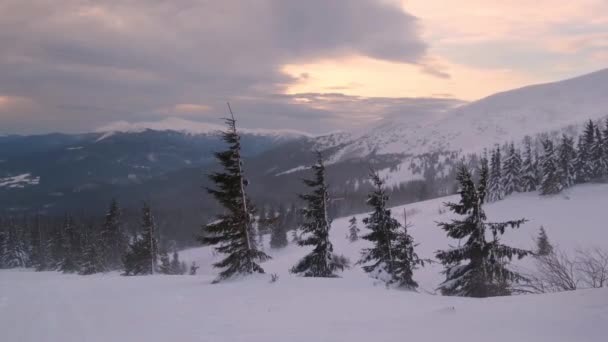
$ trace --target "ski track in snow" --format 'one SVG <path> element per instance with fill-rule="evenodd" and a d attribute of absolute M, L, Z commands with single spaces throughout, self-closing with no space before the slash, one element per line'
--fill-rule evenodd
<path fill-rule="evenodd" d="M 208 247 L 185 250 L 179 256 L 188 263 L 194 260 L 201 266 L 198 276 L 168 276 L 122 277 L 117 274 L 82 276 L 26 270 L 0 270 L 0 333 L 4 342 L 181 341 L 302 341 L 446 341 L 531 341 L 540 342 L 605 341 L 608 334 L 608 288 L 553 294 L 477 299 L 429 295 L 442 279 L 440 264 L 415 271 L 415 278 L 421 285 L 419 293 L 389 290 L 368 277 L 355 265 L 336 279 L 301 278 L 289 274 L 288 269 L 308 251 L 293 245 L 278 251 L 268 249 L 268 235 L 264 247 L 274 258 L 263 265 L 267 272 L 280 275 L 277 283 L 270 283 L 268 274 L 211 285 L 217 271 L 210 266 L 217 258 Z M 608 201 L 608 185 L 586 184 L 569 190 L 564 194 L 543 199 L 534 193 L 518 194 L 486 207 L 489 221 L 526 217 L 531 221 L 517 230 L 508 230 L 503 241 L 518 247 L 531 248 L 540 225 L 544 225 L 551 242 L 569 252 L 581 247 L 596 246 L 608 249 L 605 206 Z M 459 199 L 453 196 L 393 208 L 393 215 L 402 220 L 403 208 L 408 210 L 408 220 L 414 226 L 409 230 L 418 244 L 417 253 L 424 258 L 432 258 L 435 251 L 459 243 L 448 239 L 435 223 L 452 218 L 450 213 L 439 213 L 442 202 Z M 346 239 L 349 217 L 334 220 L 331 237 L 336 252 L 356 261 L 366 241 L 351 243 Z M 524 260 L 515 266 L 528 268 L 531 262 Z M 363 215 L 356 215 L 361 229 Z"/>

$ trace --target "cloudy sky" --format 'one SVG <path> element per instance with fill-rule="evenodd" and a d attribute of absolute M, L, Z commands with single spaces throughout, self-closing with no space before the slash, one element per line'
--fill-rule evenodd
<path fill-rule="evenodd" d="M 604 0 L 458 0 L 177 0 L 171 1 L 149 0 L 2 0 L 0 7 L 0 133 L 83 132 L 119 120 L 134 122 L 159 120 L 166 117 L 179 117 L 191 120 L 214 122 L 226 112 L 225 103 L 230 101 L 243 126 L 298 129 L 314 133 L 366 125 L 386 116 L 417 114 L 440 110 L 463 101 L 472 101 L 497 92 L 535 83 L 554 81 L 601 69 L 608 65 L 608 2 Z"/>

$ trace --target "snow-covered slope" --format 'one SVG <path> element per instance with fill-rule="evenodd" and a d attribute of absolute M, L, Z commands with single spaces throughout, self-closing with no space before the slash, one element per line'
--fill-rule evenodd
<path fill-rule="evenodd" d="M 410 340 L 415 341 L 535 341 L 540 342 L 605 341 L 608 331 L 608 288 L 555 294 L 479 299 L 448 297 L 429 294 L 441 280 L 441 267 L 433 265 L 417 271 L 414 276 L 422 286 L 419 293 L 388 290 L 365 275 L 358 266 L 344 272 L 341 278 L 331 279 L 300 278 L 290 275 L 287 270 L 308 251 L 292 244 L 279 251 L 269 250 L 266 240 L 266 249 L 274 258 L 262 265 L 268 273 L 275 273 L 280 277 L 276 283 L 269 283 L 269 275 L 260 275 L 216 285 L 209 284 L 218 272 L 210 266 L 217 258 L 207 246 L 181 252 L 182 260 L 196 260 L 201 267 L 197 276 L 172 276 L 122 277 L 116 274 L 86 276 L 64 275 L 52 272 L 12 271 L 0 270 L 0 330 L 3 340 L 24 342 L 35 341 L 88 342 L 107 341 L 246 341 L 250 342 L 295 341 L 340 341 L 357 342 Z M 547 198 L 533 193 L 519 194 L 487 206 L 489 220 L 524 217 L 531 221 L 517 231 L 508 231 L 505 240 L 519 247 L 530 247 L 540 225 L 544 225 L 551 241 L 566 251 L 589 246 L 608 248 L 608 232 L 605 228 L 604 206 L 608 201 L 608 185 L 586 185 L 573 188 L 563 195 Z M 458 242 L 446 238 L 434 221 L 448 220 L 451 214 L 438 212 L 442 202 L 457 199 L 452 197 L 417 203 L 392 209 L 397 216 L 405 209 L 413 226 L 411 233 L 419 244 L 417 251 L 423 257 L 432 258 L 435 250 Z M 346 238 L 347 217 L 334 221 L 331 237 L 336 251 L 356 261 L 365 242 L 350 243 Z"/>
<path fill-rule="evenodd" d="M 101 127 L 97 128 L 96 132 L 105 133 L 98 139 L 101 140 L 117 132 L 126 133 L 133 133 L 142 132 L 146 130 L 165 131 L 175 131 L 193 135 L 202 134 L 216 134 L 220 131 L 224 130 L 225 126 L 219 124 L 215 124 L 189 120 L 173 117 L 169 117 L 158 121 L 140 122 L 117 121 Z M 312 137 L 307 133 L 302 132 L 295 130 L 283 129 L 279 130 L 261 129 L 239 129 L 239 131 L 245 134 L 291 139 L 305 137 Z"/>
<path fill-rule="evenodd" d="M 414 113 L 404 113 L 404 117 L 388 119 L 369 129 L 348 134 L 341 133 L 335 137 L 329 136 L 318 140 L 320 147 L 328 147 L 345 144 L 337 153 L 339 160 L 344 158 L 365 157 L 371 153 L 382 154 L 418 154 L 436 151 L 453 151 L 474 152 L 497 143 L 520 139 L 525 136 L 560 129 L 570 125 L 577 125 L 589 119 L 603 118 L 608 115 L 608 98 L 605 93 L 608 88 L 608 68 L 591 74 L 559 82 L 530 86 L 493 95 L 484 99 L 433 114 L 418 115 Z"/>

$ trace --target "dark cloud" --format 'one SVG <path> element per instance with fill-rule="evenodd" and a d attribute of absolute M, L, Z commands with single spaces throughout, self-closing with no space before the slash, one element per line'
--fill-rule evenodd
<path fill-rule="evenodd" d="M 335 113 L 334 109 L 275 95 L 294 79 L 280 71 L 283 64 L 310 61 L 316 58 L 358 54 L 380 59 L 408 63 L 421 63 L 427 48 L 417 34 L 416 19 L 386 0 L 270 0 L 248 1 L 184 0 L 180 1 L 130 0 L 83 1 L 79 0 L 3 0 L 0 7 L 0 97 L 26 99 L 32 104 L 14 110 L 11 115 L 1 114 L 12 108 L 0 108 L 0 132 L 86 131 L 113 120 L 144 120 L 171 114 L 169 109 L 183 103 L 206 106 L 205 118 L 223 114 L 226 100 L 235 101 L 247 113 L 250 126 L 273 125 L 317 131 L 325 130 L 325 125 L 339 126 L 347 113 Z"/>

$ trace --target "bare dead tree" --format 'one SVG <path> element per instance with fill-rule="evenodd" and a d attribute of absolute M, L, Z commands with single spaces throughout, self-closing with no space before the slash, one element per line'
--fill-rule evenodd
<path fill-rule="evenodd" d="M 597 247 L 577 251 L 576 270 L 579 272 L 581 280 L 587 287 L 596 288 L 600 288 L 608 285 L 608 252 Z"/>

